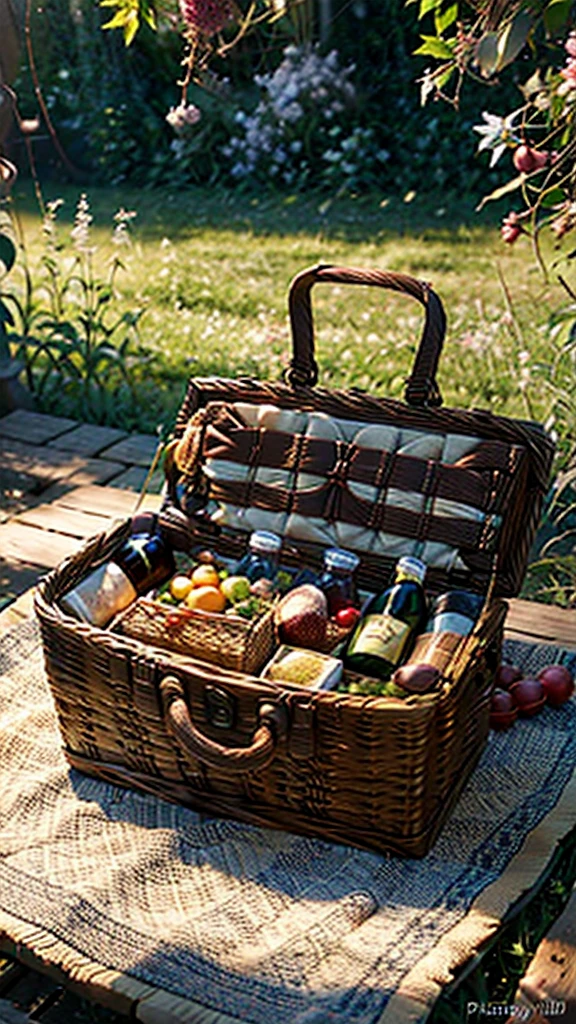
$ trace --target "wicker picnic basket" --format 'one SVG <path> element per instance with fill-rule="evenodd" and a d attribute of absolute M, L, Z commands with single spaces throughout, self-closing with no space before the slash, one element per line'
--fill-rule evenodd
<path fill-rule="evenodd" d="M 140 788 L 206 812 L 377 850 L 421 857 L 431 846 L 478 759 L 487 740 L 489 705 L 507 606 L 504 598 L 519 591 L 549 476 L 554 448 L 541 427 L 484 412 L 443 408 L 435 374 L 446 328 L 442 303 L 428 285 L 399 273 L 320 266 L 302 272 L 292 282 L 289 299 L 294 356 L 282 384 L 246 379 L 192 379 L 181 409 L 167 459 L 167 498 L 161 521 L 168 535 L 183 532 L 174 508 L 186 511 L 186 545 L 209 546 L 223 556 L 240 556 L 252 529 L 265 527 L 283 535 L 282 559 L 289 565 L 319 566 L 324 548 L 338 544 L 360 554 L 359 586 L 375 592 L 385 588 L 400 554 L 418 554 L 428 565 L 427 586 L 432 593 L 463 587 L 486 596 L 481 619 L 449 666 L 437 691 L 403 699 L 281 688 L 251 674 L 166 649 L 150 635 L 146 641 L 79 623 L 59 610 L 58 598 L 97 564 L 107 559 L 130 530 L 130 520 L 91 540 L 39 583 L 36 596 L 48 676 L 70 765 L 103 779 Z M 424 306 L 426 322 L 402 403 L 358 392 L 318 388 L 310 294 L 317 282 L 379 286 L 407 294 Z"/>

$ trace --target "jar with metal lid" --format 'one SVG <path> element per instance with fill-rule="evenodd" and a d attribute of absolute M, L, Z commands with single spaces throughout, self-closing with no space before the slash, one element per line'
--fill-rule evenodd
<path fill-rule="evenodd" d="M 354 574 L 359 564 L 360 560 L 358 556 L 352 552 L 338 548 L 330 548 L 324 552 L 323 569 L 317 585 L 324 593 L 327 599 L 329 616 L 335 616 L 341 609 L 357 605 L 357 598 Z"/>
<path fill-rule="evenodd" d="M 281 537 L 271 531 L 257 530 L 250 535 L 247 551 L 234 568 L 234 575 L 245 576 L 251 583 L 263 578 L 273 580 L 279 568 L 279 560 L 282 541 Z"/>
<path fill-rule="evenodd" d="M 454 590 L 442 594 L 434 600 L 426 628 L 426 632 L 438 633 L 443 632 L 451 632 L 464 637 L 470 633 L 481 612 L 484 602 L 484 596 L 468 591 L 462 590 Z"/>
<path fill-rule="evenodd" d="M 485 600 L 482 595 L 463 590 L 453 590 L 440 595 L 434 600 L 424 632 L 417 637 L 413 650 L 408 663 L 425 663 L 434 666 L 442 672 L 446 669 L 463 642 L 464 638 L 470 634 L 481 613 Z"/>

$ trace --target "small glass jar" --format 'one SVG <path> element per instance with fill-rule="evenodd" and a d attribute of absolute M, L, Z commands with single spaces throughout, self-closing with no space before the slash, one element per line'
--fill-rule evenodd
<path fill-rule="evenodd" d="M 480 616 L 485 600 L 482 595 L 462 590 L 453 590 L 438 596 L 433 603 L 425 629 L 416 639 L 414 647 L 408 660 L 409 664 L 419 663 L 434 666 L 441 672 L 446 671 Z"/>
<path fill-rule="evenodd" d="M 330 548 L 325 551 L 323 570 L 317 584 L 327 598 L 329 616 L 335 616 L 341 609 L 357 605 L 357 598 L 354 574 L 359 564 L 360 560 L 356 554 L 340 548 Z"/>
<path fill-rule="evenodd" d="M 426 633 L 436 633 L 449 632 L 462 636 L 467 636 L 471 631 L 480 614 L 485 601 L 482 595 L 462 590 L 453 590 L 441 595 L 434 601 L 426 628 Z"/>
<path fill-rule="evenodd" d="M 235 566 L 234 575 L 245 576 L 251 583 L 263 578 L 273 580 L 278 572 L 280 552 L 282 541 L 281 537 L 274 533 L 269 531 L 258 530 L 253 532 L 249 538 L 248 549 L 246 553 Z"/>

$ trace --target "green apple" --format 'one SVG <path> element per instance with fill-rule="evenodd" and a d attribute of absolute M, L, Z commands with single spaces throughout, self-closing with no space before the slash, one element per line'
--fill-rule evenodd
<path fill-rule="evenodd" d="M 234 604 L 244 601 L 250 596 L 250 582 L 246 577 L 240 576 L 229 576 L 221 582 L 220 588 L 226 599 Z"/>

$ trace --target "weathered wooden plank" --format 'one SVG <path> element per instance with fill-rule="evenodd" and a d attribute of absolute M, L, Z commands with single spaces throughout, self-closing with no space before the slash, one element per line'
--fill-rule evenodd
<path fill-rule="evenodd" d="M 3 508 L 9 508 L 14 499 L 18 500 L 19 497 L 37 492 L 40 489 L 38 479 L 30 474 L 16 470 L 4 465 L 0 465 L 0 499 Z"/>
<path fill-rule="evenodd" d="M 102 454 L 107 458 L 125 463 L 147 467 L 151 464 L 158 446 L 158 439 L 155 435 L 143 434 L 133 434 L 104 450 Z"/>
<path fill-rule="evenodd" d="M 148 474 L 148 470 L 140 466 L 131 466 L 118 476 L 109 481 L 110 486 L 117 487 L 126 490 L 140 492 Z M 149 482 L 147 490 L 152 493 L 159 493 L 164 485 L 165 479 L 162 469 L 157 469 L 153 474 Z"/>
<path fill-rule="evenodd" d="M 512 599 L 505 625 L 506 635 L 514 634 L 514 638 L 537 642 L 556 643 L 567 648 L 576 650 L 576 609 L 565 609 L 550 605 L 518 599 Z"/>
<path fill-rule="evenodd" d="M 61 993 L 61 985 L 55 980 L 33 970 L 27 970 L 25 974 L 5 993 L 8 1004 L 21 1011 L 26 1011 L 26 1020 L 41 1020 L 41 1005 L 46 1003 L 47 997 L 52 996 L 56 992 Z"/>
<path fill-rule="evenodd" d="M 89 1000 L 109 1009 L 112 1013 L 116 1013 L 134 1018 L 132 1011 L 138 997 L 133 997 L 111 986 L 107 986 L 96 980 L 84 983 L 76 980 L 59 967 L 42 959 L 22 944 L 16 944 L 5 932 L 0 932 L 0 953 L 4 952 L 13 958 L 17 956 L 19 961 L 27 967 L 44 975 L 58 983 L 64 985 L 69 992 L 83 1001 Z M 143 992 L 154 990 L 143 984 L 134 983 L 138 989 Z M 66 1024 L 75 1019 L 72 1015 Z M 97 973 L 102 976 L 102 970 Z M 94 1016 L 101 1017 L 96 1012 Z"/>
<path fill-rule="evenodd" d="M 63 451 L 47 446 L 34 446 L 10 439 L 0 438 L 0 456 L 3 474 L 23 476 L 41 481 L 46 486 L 56 480 L 72 478 L 77 486 L 86 485 L 93 483 L 104 483 L 124 472 L 127 467 L 122 463 L 108 459 L 85 457 L 70 451 Z"/>
<path fill-rule="evenodd" d="M 54 503 L 57 507 L 64 507 L 77 509 L 94 514 L 107 515 L 115 518 L 128 516 L 133 513 L 137 499 L 136 494 L 109 486 L 82 486 L 66 492 L 56 499 Z M 143 501 L 142 508 L 155 511 L 161 507 L 162 499 L 160 495 L 146 495 Z"/>
<path fill-rule="evenodd" d="M 82 486 L 94 484 L 107 484 L 116 478 L 125 468 L 123 464 L 102 458 L 87 458 L 84 462 L 82 468 L 74 471 L 71 475 L 63 478 L 75 486 Z"/>
<path fill-rule="evenodd" d="M 29 1024 L 30 1020 L 28 1014 L 23 1012 L 12 1005 L 6 1000 L 0 998 L 0 1024 Z"/>
<path fill-rule="evenodd" d="M 540 943 L 533 958 L 520 982 L 516 1000 L 521 1005 L 539 1006 L 544 1012 L 546 1019 L 550 1018 L 550 1023 L 561 1020 L 568 1024 L 572 1024 L 576 1019 L 576 888 L 561 916 L 553 923 L 548 933 Z M 555 1013 L 549 1010 L 556 1009 Z"/>
<path fill-rule="evenodd" d="M 42 444 L 76 427 L 78 422 L 69 418 L 52 416 L 21 409 L 17 409 L 0 419 L 0 435 L 31 444 Z"/>
<path fill-rule="evenodd" d="M 90 457 L 98 454 L 105 449 L 128 437 L 127 432 L 119 429 L 91 424 L 82 424 L 50 441 L 48 446 L 61 450 L 71 451 L 78 455 Z"/>
<path fill-rule="evenodd" d="M 110 524 L 113 517 L 107 514 L 91 513 L 53 503 L 40 505 L 30 509 L 14 518 L 13 522 L 22 523 L 45 530 L 54 531 L 64 535 L 79 538 L 86 538 L 105 530 Z"/>
<path fill-rule="evenodd" d="M 9 605 L 12 610 L 15 606 L 16 600 L 27 592 L 32 593 L 31 589 L 35 584 L 41 572 L 38 567 L 20 562 L 12 562 L 0 557 L 0 611 Z"/>
<path fill-rule="evenodd" d="M 41 567 L 54 567 L 65 557 L 78 549 L 79 545 L 78 539 L 50 531 L 43 530 L 13 520 L 0 525 L 0 550 L 5 559 L 23 562 Z"/>
<path fill-rule="evenodd" d="M 61 477 L 68 476 L 86 466 L 86 460 L 69 452 L 62 452 L 47 447 L 43 447 L 22 442 L 9 438 L 0 437 L 0 457 L 3 468 L 17 472 L 23 472 L 32 476 L 48 481 Z"/>
<path fill-rule="evenodd" d="M 0 611 L 0 635 L 12 626 L 20 623 L 25 619 L 31 616 L 34 610 L 34 598 L 35 584 L 39 576 L 38 569 L 35 569 L 35 579 L 28 589 L 22 593 L 6 607 Z"/>
<path fill-rule="evenodd" d="M 0 993 L 3 994 L 8 990 L 27 973 L 27 968 L 13 960 L 2 959 L 0 967 Z"/>

